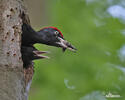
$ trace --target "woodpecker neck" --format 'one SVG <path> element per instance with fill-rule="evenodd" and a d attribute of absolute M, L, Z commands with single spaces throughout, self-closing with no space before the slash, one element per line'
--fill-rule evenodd
<path fill-rule="evenodd" d="M 37 43 L 47 44 L 48 43 L 48 39 L 46 37 L 45 33 L 42 31 L 38 31 L 40 32 L 36 32 L 33 37 L 34 42 Z"/>
<path fill-rule="evenodd" d="M 44 45 L 46 41 L 45 38 L 44 32 L 40 31 L 41 32 L 37 32 L 29 25 L 24 23 L 22 27 L 23 32 L 22 35 L 22 45 L 27 46 L 34 45 L 32 44 L 39 43 L 44 43 Z"/>

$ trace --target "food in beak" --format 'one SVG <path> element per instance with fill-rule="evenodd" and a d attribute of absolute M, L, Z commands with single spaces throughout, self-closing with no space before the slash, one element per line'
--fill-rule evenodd
<path fill-rule="evenodd" d="M 69 49 L 71 51 L 76 52 L 77 49 L 67 41 L 59 37 L 60 42 L 57 42 L 58 45 L 62 48 L 63 52 L 67 49 Z"/>

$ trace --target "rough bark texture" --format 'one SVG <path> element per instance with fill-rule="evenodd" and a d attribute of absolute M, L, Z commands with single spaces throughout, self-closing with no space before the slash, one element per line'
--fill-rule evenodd
<path fill-rule="evenodd" d="M 27 21 L 26 15 L 26 11 L 23 4 L 23 0 L 0 0 L 0 100 L 27 100 L 27 96 L 33 73 L 33 66 L 31 65 L 30 69 L 23 69 L 23 64 L 21 56 L 20 48 L 21 44 L 21 40 L 22 26 L 23 21 Z"/>

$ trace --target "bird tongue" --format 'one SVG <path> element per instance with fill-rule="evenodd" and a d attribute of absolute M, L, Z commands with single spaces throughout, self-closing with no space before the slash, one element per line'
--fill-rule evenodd
<path fill-rule="evenodd" d="M 47 51 L 39 51 L 37 50 L 32 52 L 36 55 L 33 55 L 37 58 L 35 59 L 41 59 L 48 58 L 49 60 L 49 57 L 48 56 L 44 56 L 40 54 L 50 53 Z"/>

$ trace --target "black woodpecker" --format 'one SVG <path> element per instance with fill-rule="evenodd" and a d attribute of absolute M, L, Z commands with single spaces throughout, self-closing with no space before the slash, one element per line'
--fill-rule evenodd
<path fill-rule="evenodd" d="M 22 41 L 21 48 L 22 58 L 24 65 L 24 67 L 28 66 L 28 63 L 29 65 L 32 61 L 32 60 L 44 58 L 48 58 L 45 56 L 43 56 L 39 54 L 48 53 L 44 51 L 38 51 L 33 45 L 36 43 L 45 44 L 51 46 L 59 47 L 62 48 L 63 52 L 64 51 L 67 49 L 72 50 L 70 51 L 74 51 L 78 50 L 67 41 L 64 38 L 60 30 L 55 27 L 46 27 L 37 32 L 29 25 L 24 23 L 22 26 L 22 32 L 23 30 L 22 37 Z"/>

